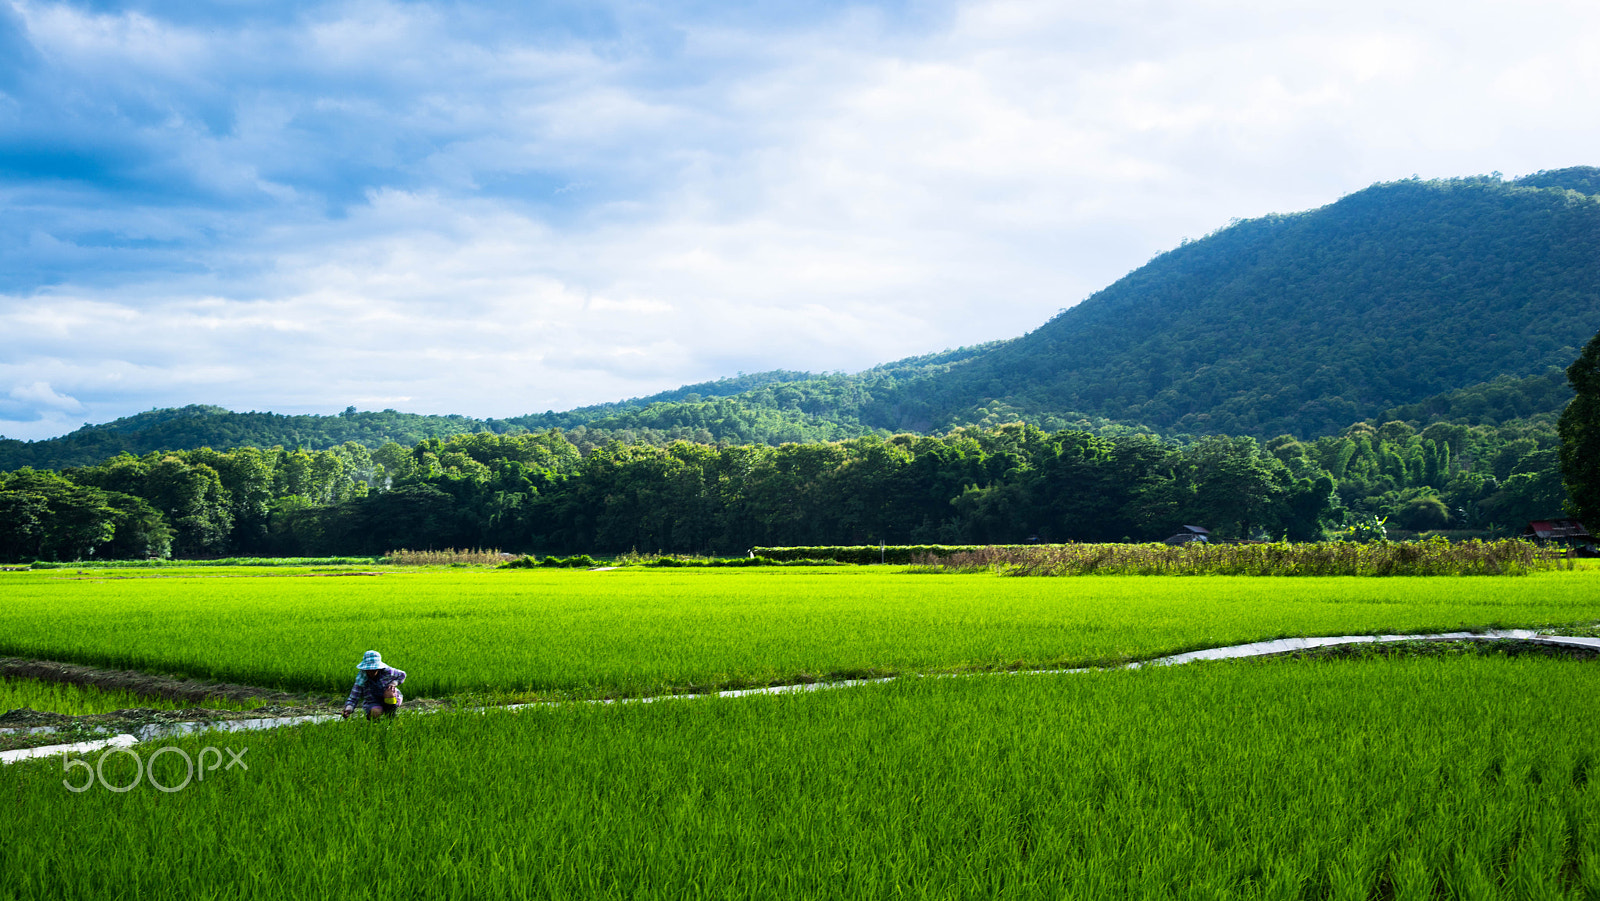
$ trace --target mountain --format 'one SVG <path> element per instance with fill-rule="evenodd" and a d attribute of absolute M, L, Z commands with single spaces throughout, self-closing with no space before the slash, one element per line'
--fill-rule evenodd
<path fill-rule="evenodd" d="M 976 418 L 985 407 L 1000 404 L 1020 418 L 1045 419 L 1073 411 L 1144 424 L 1169 432 L 1315 436 L 1394 407 L 1505 375 L 1526 376 L 1570 363 L 1600 325 L 1600 226 L 1600 169 L 1585 168 L 1543 173 L 1509 184 L 1493 178 L 1383 183 L 1311 212 L 1245 221 L 1170 251 L 1026 335 L 944 374 L 903 386 L 862 420 L 876 426 L 938 428 Z"/>
<path fill-rule="evenodd" d="M 1381 183 L 1317 210 L 1239 222 L 1161 256 L 1021 338 L 883 366 L 858 374 L 769 379 L 738 393 L 676 397 L 511 420 L 528 425 L 708 428 L 780 414 L 798 423 L 830 423 L 840 432 L 942 431 L 960 425 L 1025 420 L 1050 428 L 1120 424 L 1172 433 L 1318 436 L 1401 407 L 1504 377 L 1532 377 L 1569 364 L 1600 323 L 1600 168 L 1583 167 L 1538 173 L 1509 183 L 1495 177 Z"/>
<path fill-rule="evenodd" d="M 778 371 L 723 379 L 612 404 L 496 420 L 348 411 L 336 417 L 236 414 L 210 406 L 154 411 L 41 442 L 0 441 L 0 469 L 93 462 L 120 451 L 277 444 L 318 448 L 353 440 L 370 446 L 483 430 L 498 432 L 561 427 L 587 447 L 613 437 L 655 443 L 675 439 L 761 443 L 827 440 L 898 431 L 940 432 L 962 425 L 1025 420 L 1049 429 L 1152 430 L 1170 434 L 1328 435 L 1361 420 L 1491 421 L 1556 412 L 1569 396 L 1559 374 L 1600 326 L 1600 168 L 1581 167 L 1543 172 L 1510 182 L 1490 177 L 1381 183 L 1313 211 L 1241 221 L 1171 250 L 1019 338 L 898 361 L 855 374 Z"/>

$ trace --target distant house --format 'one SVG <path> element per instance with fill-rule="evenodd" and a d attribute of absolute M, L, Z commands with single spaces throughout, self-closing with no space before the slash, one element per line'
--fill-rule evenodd
<path fill-rule="evenodd" d="M 1570 519 L 1530 522 L 1523 532 L 1522 537 L 1539 543 L 1554 542 L 1566 544 L 1589 544 L 1595 540 L 1580 521 Z"/>
<path fill-rule="evenodd" d="M 1193 542 L 1210 543 L 1210 531 L 1202 527 L 1191 525 L 1183 525 L 1177 533 L 1165 539 L 1163 543 L 1170 545 L 1181 545 Z"/>

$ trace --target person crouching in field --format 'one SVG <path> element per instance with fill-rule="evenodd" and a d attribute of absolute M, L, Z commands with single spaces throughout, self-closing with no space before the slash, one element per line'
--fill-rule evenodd
<path fill-rule="evenodd" d="M 347 719 L 354 711 L 359 703 L 366 711 L 369 719 L 376 719 L 382 716 L 395 714 L 403 700 L 399 687 L 407 677 L 404 671 L 385 665 L 378 651 L 368 650 L 357 667 L 358 673 L 341 715 Z"/>

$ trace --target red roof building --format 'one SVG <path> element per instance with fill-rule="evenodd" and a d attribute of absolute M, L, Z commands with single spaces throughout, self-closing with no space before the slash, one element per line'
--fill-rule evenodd
<path fill-rule="evenodd" d="M 1571 519 L 1530 522 L 1521 537 L 1538 541 L 1554 541 L 1568 543 L 1585 543 L 1592 542 L 1593 538 L 1581 522 Z"/>

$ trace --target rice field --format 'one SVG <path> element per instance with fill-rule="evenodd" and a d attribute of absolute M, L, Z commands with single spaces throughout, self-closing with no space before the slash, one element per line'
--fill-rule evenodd
<path fill-rule="evenodd" d="M 165 742 L 196 756 L 203 745 L 248 745 L 248 770 L 221 771 L 170 795 L 143 784 L 126 793 L 66 791 L 60 761 L 29 762 L 0 771 L 0 898 L 113 897 L 674 898 L 1594 898 L 1600 895 L 1600 668 L 1572 660 L 1475 657 L 1217 664 L 1089 674 L 932 678 L 794 695 L 610 705 L 565 705 L 510 713 L 437 715 Z M 173 752 L 152 765 L 164 785 L 182 782 L 184 765 Z M 113 785 L 132 782 L 132 759 L 113 754 L 103 768 Z"/>
<path fill-rule="evenodd" d="M 374 648 L 407 673 L 410 697 L 509 692 L 537 696 L 622 696 L 907 672 L 945 672 L 1106 664 L 1277 637 L 1600 622 L 1600 571 L 1584 570 L 1503 578 L 1246 578 L 1242 576 L 1046 579 L 911 575 L 885 567 L 733 570 L 412 570 L 377 576 L 325 576 L 310 571 L 218 570 L 93 573 L 6 573 L 0 576 L 0 653 L 305 691 L 344 694 L 363 651 Z"/>
<path fill-rule="evenodd" d="M 247 749 L 248 768 L 213 773 L 178 790 L 68 791 L 59 758 L 0 767 L 0 899 L 85 897 L 976 898 L 1600 898 L 1599 665 L 1585 660 L 1481 656 L 1234 662 L 1070 675 L 1004 672 L 1008 669 L 1113 662 L 1288 635 L 1421 631 L 1600 623 L 1600 571 L 1579 569 L 1512 578 L 1131 576 L 1068 580 L 913 574 L 888 568 L 533 570 L 425 569 L 340 577 L 337 568 L 195 569 L 0 574 L 0 653 L 342 694 L 368 646 L 410 673 L 407 693 L 596 697 L 894 672 L 990 672 L 794 694 L 418 715 L 142 743 L 133 749 L 156 779 L 173 786 L 205 746 Z M 0 683 L 0 705 L 85 713 L 149 704 L 21 680 Z M 88 754 L 113 786 L 134 780 L 134 754 Z"/>
<path fill-rule="evenodd" d="M 361 576 L 303 570 L 54 571 L 0 574 L 0 654 L 175 674 L 296 691 L 346 692 L 361 652 L 373 647 L 408 674 L 408 697 L 494 692 L 547 697 L 625 696 L 909 672 L 931 673 L 1109 664 L 1202 648 L 1290 636 L 1542 626 L 1600 622 L 1600 570 L 1550 572 L 1518 577 L 1106 577 L 1091 579 L 1023 579 L 978 575 L 917 575 L 882 567 L 721 569 L 629 569 L 615 571 L 427 569 Z"/>

